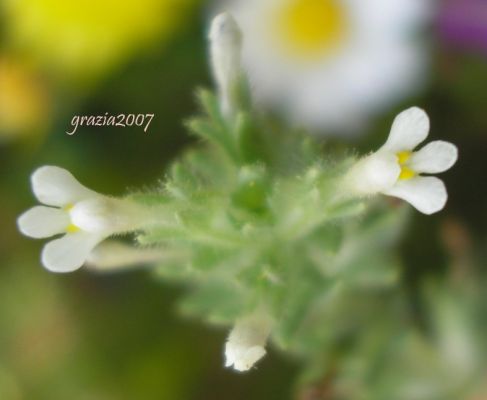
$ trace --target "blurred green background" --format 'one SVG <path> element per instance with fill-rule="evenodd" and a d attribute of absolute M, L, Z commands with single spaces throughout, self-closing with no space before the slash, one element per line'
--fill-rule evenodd
<path fill-rule="evenodd" d="M 190 142 L 182 121 L 196 111 L 194 88 L 211 85 L 206 40 L 208 5 L 200 1 L 181 1 L 100 2 L 97 16 L 82 13 L 74 3 L 0 0 L 0 295 L 0 400 L 34 399 L 38 400 L 185 399 L 197 400 L 290 399 L 299 364 L 274 351 L 250 374 L 238 374 L 223 368 L 222 346 L 227 333 L 178 316 L 174 304 L 183 288 L 171 287 L 155 281 L 147 271 L 101 275 L 82 270 L 70 275 L 54 275 L 42 268 L 38 259 L 42 243 L 22 237 L 16 229 L 16 216 L 35 203 L 28 181 L 31 172 L 40 165 L 59 165 L 71 171 L 83 183 L 100 192 L 118 195 L 133 187 L 156 183 L 168 165 Z M 460 160 L 453 170 L 444 177 L 450 194 L 447 209 L 429 219 L 417 213 L 401 247 L 408 284 L 413 298 L 418 280 L 425 276 L 440 276 L 452 273 L 452 264 L 467 274 L 486 272 L 487 216 L 486 172 L 487 168 L 487 51 L 450 43 L 432 25 L 430 35 L 432 64 L 430 78 L 422 96 L 408 100 L 374 121 L 369 133 L 352 144 L 364 153 L 381 144 L 397 111 L 414 103 L 426 109 L 433 122 L 433 137 L 455 142 L 460 150 Z M 137 127 L 121 129 L 80 127 L 74 136 L 65 135 L 73 115 L 99 115 L 105 113 L 156 113 L 147 134 Z M 79 47 L 70 46 L 78 33 L 84 35 Z"/>

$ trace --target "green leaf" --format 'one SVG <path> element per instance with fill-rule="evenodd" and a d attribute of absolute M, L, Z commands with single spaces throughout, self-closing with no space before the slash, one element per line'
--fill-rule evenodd
<path fill-rule="evenodd" d="M 201 318 L 202 317 L 212 323 L 220 323 L 233 324 L 237 317 L 245 312 L 245 296 L 241 289 L 237 286 L 228 282 L 211 281 L 195 289 L 188 295 L 184 299 L 180 304 L 180 310 L 183 314 Z"/>

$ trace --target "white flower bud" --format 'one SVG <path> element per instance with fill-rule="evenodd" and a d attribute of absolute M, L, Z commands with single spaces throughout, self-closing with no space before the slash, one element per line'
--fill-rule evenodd
<path fill-rule="evenodd" d="M 260 314 L 257 314 L 238 320 L 230 333 L 225 347 L 226 367 L 233 366 L 234 369 L 241 372 L 247 371 L 266 354 L 265 346 L 270 333 L 271 323 L 270 319 Z"/>
<path fill-rule="evenodd" d="M 241 54 L 242 40 L 240 30 L 235 20 L 230 14 L 225 12 L 218 15 L 212 21 L 209 34 L 212 69 L 218 88 L 220 100 L 221 111 L 226 117 L 230 117 L 235 111 L 238 93 L 239 82 L 241 75 Z"/>

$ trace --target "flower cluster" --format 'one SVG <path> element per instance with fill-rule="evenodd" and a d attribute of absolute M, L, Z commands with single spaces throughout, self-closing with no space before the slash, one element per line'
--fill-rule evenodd
<path fill-rule="evenodd" d="M 358 323 L 357 309 L 348 313 L 348 303 L 360 304 L 362 291 L 367 301 L 376 295 L 375 288 L 394 284 L 394 269 L 379 247 L 393 236 L 399 222 L 387 216 L 400 214 L 397 210 L 383 208 L 377 211 L 369 200 L 373 195 L 382 194 L 404 199 L 425 215 L 439 212 L 445 205 L 448 196 L 444 184 L 439 178 L 422 175 L 440 173 L 450 168 L 457 161 L 457 148 L 449 142 L 434 141 L 415 151 L 429 133 L 429 118 L 422 109 L 412 108 L 397 115 L 386 143 L 377 151 L 358 160 L 345 156 L 329 162 L 308 137 L 302 138 L 293 132 L 274 131 L 250 111 L 241 109 L 238 94 L 242 79 L 240 60 L 242 41 L 237 23 L 229 13 L 215 17 L 210 32 L 212 66 L 218 90 L 218 100 L 207 94 L 202 96 L 207 116 L 191 121 L 190 128 L 208 145 L 188 153 L 173 165 L 162 189 L 146 194 L 151 203 L 162 207 L 149 207 L 130 198 L 112 198 L 88 189 L 62 168 L 50 166 L 40 167 L 32 175 L 32 191 L 43 205 L 34 207 L 20 216 L 18 222 L 20 232 L 39 239 L 63 234 L 44 246 L 41 259 L 44 266 L 55 273 L 77 270 L 86 262 L 108 269 L 141 263 L 154 263 L 160 275 L 189 282 L 194 292 L 185 306 L 207 319 L 234 324 L 225 346 L 226 366 L 246 372 L 265 356 L 267 340 L 298 353 L 316 356 L 316 349 L 307 347 L 322 342 L 334 346 L 332 335 L 325 335 L 318 315 L 325 315 L 330 303 L 349 318 L 346 329 Z M 96 247 L 109 236 L 139 231 L 138 243 L 154 245 L 150 250 L 109 243 Z M 338 41 L 344 34 L 338 26 L 329 27 Z M 371 266 L 366 264 L 363 258 L 364 251 L 373 251 Z M 341 19 L 341 12 L 329 1 L 330 13 Z M 306 52 L 312 48 L 314 37 L 307 37 Z M 352 293 L 360 299 L 341 301 Z M 178 256 L 170 260 L 167 256 L 172 250 Z M 306 8 L 319 4 L 305 1 Z"/>

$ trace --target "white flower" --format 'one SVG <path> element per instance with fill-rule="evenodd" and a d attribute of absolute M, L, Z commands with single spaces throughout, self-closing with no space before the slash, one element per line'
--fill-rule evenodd
<path fill-rule="evenodd" d="M 446 171 L 454 165 L 458 157 L 458 151 L 456 146 L 448 142 L 442 141 L 433 141 L 426 145 L 418 151 L 414 151 L 415 147 L 425 140 L 428 135 L 430 126 L 427 114 L 416 106 L 399 114 L 395 119 L 389 136 L 385 144 L 376 152 L 366 157 L 353 166 L 345 178 L 346 186 L 354 193 L 360 195 L 367 195 L 380 193 L 404 199 L 424 214 L 431 214 L 442 210 L 448 198 L 444 182 L 438 178 L 430 176 L 424 176 L 420 174 L 432 174 Z"/>
<path fill-rule="evenodd" d="M 422 46 L 411 37 L 418 32 L 430 13 L 431 0 L 225 0 L 219 0 L 235 17 L 242 31 L 243 37 L 242 61 L 250 79 L 255 98 L 263 105 L 277 106 L 284 109 L 292 120 L 312 128 L 351 132 L 357 130 L 372 115 L 392 106 L 394 102 L 415 91 L 420 84 L 425 70 L 426 60 Z"/>
<path fill-rule="evenodd" d="M 81 267 L 95 246 L 109 236 L 118 233 L 123 233 L 137 229 L 144 220 L 144 214 L 138 206 L 126 200 L 115 199 L 102 195 L 87 188 L 80 184 L 69 171 L 55 166 L 43 166 L 36 170 L 31 177 L 32 189 L 37 199 L 44 205 L 31 208 L 20 216 L 17 221 L 19 229 L 23 234 L 35 238 L 45 238 L 60 234 L 66 234 L 62 237 L 51 241 L 44 246 L 41 257 L 42 264 L 49 270 L 55 272 L 70 272 Z"/>
<path fill-rule="evenodd" d="M 225 348 L 226 367 L 233 366 L 234 369 L 241 372 L 247 371 L 266 354 L 265 346 L 270 333 L 271 323 L 268 317 L 261 314 L 255 314 L 241 319 L 237 321 L 228 338 Z"/>
<path fill-rule="evenodd" d="M 231 116 L 235 110 L 235 105 L 240 77 L 241 67 L 241 34 L 238 25 L 232 16 L 228 13 L 221 13 L 214 18 L 211 24 L 209 35 L 211 58 L 213 72 L 219 91 L 221 110 L 223 114 L 227 117 Z"/>

